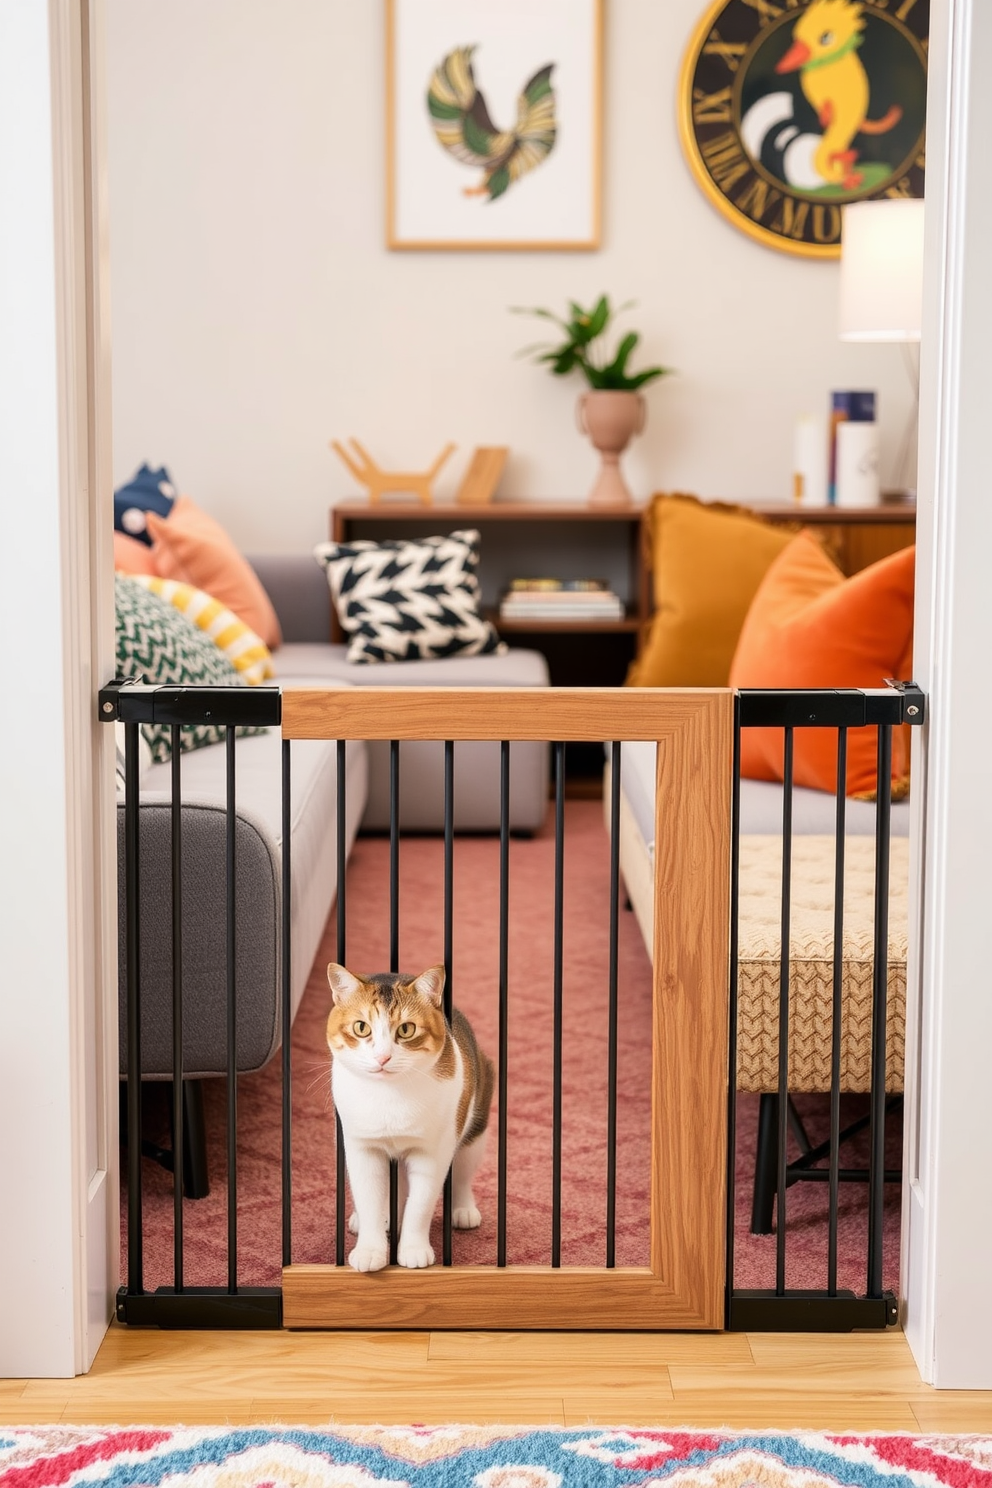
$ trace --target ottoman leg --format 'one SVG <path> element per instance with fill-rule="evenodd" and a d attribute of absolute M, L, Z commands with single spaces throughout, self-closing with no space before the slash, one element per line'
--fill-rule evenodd
<path fill-rule="evenodd" d="M 761 1093 L 760 1100 L 751 1223 L 751 1234 L 769 1234 L 773 1232 L 773 1214 L 777 1185 L 777 1137 L 779 1100 L 777 1094 Z"/>
<path fill-rule="evenodd" d="M 206 1137 L 203 1102 L 203 1082 L 199 1080 L 183 1080 L 183 1184 L 185 1197 L 192 1199 L 206 1198 L 210 1191 L 207 1160 Z"/>

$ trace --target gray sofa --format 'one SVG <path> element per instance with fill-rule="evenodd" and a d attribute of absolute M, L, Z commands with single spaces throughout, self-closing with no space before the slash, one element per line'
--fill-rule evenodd
<path fill-rule="evenodd" d="M 273 601 L 283 630 L 283 644 L 274 655 L 278 680 L 369 686 L 471 687 L 544 687 L 550 684 L 547 663 L 541 652 L 512 647 L 503 654 L 374 665 L 348 663 L 345 645 L 332 643 L 332 605 L 324 571 L 311 556 L 252 556 L 251 563 Z M 456 746 L 454 772 L 454 826 L 457 831 L 493 831 L 499 828 L 499 743 L 471 740 Z M 409 740 L 400 746 L 400 826 L 407 831 L 429 832 L 443 829 L 443 744 Z M 543 742 L 515 742 L 510 751 L 510 830 L 530 834 L 543 823 L 547 807 L 549 783 L 549 750 Z M 384 740 L 369 743 L 368 798 L 361 826 L 368 832 L 389 829 L 389 744 Z"/>
<path fill-rule="evenodd" d="M 225 749 L 216 746 L 183 754 L 183 1049 L 188 1135 L 199 1133 L 200 1080 L 226 1071 Z M 281 741 L 278 729 L 237 740 L 236 925 L 238 1022 L 236 1052 L 239 1073 L 261 1069 L 279 1049 L 281 1021 Z M 531 651 L 384 666 L 350 666 L 344 646 L 331 643 L 331 600 L 324 573 L 311 556 L 251 559 L 277 610 L 285 641 L 274 655 L 280 685 L 545 686 L 549 681 L 544 657 Z M 151 765 L 141 775 L 139 875 L 142 1079 L 172 1078 L 171 765 Z M 336 893 L 337 777 L 335 741 L 296 741 L 292 750 L 292 1014 L 297 1010 Z M 470 741 L 455 746 L 455 829 L 490 832 L 499 826 L 499 745 Z M 389 825 L 388 744 L 351 741 L 347 746 L 346 843 L 349 853 L 360 826 L 375 831 Z M 443 744 L 405 741 L 401 748 L 400 820 L 405 830 L 436 831 L 443 826 Z M 516 832 L 531 832 L 541 825 L 548 805 L 548 746 L 528 742 L 512 744 L 510 826 Z M 124 890 L 124 806 L 118 803 L 120 1073 L 127 1076 Z M 194 1197 L 207 1191 L 202 1150 L 187 1152 L 187 1192 Z"/>

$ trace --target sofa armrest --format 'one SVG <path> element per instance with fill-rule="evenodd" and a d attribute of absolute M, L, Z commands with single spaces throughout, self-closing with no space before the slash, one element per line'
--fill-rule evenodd
<path fill-rule="evenodd" d="M 223 805 L 183 803 L 182 814 L 183 1059 L 186 1077 L 224 1074 L 226 1067 L 226 813 Z M 236 914 L 237 1066 L 240 1073 L 262 1068 L 279 1045 L 281 1005 L 280 956 L 280 853 L 257 823 L 239 814 L 235 834 L 237 869 Z M 139 816 L 141 1063 L 143 1077 L 170 1077 L 172 1072 L 172 973 L 171 808 L 165 802 L 142 802 Z M 118 806 L 118 901 L 120 1073 L 127 1075 L 125 943 L 124 806 Z"/>

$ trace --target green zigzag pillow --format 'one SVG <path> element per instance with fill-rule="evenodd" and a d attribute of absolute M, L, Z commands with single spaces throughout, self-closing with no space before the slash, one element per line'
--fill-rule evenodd
<path fill-rule="evenodd" d="M 247 685 L 212 639 L 169 603 L 122 574 L 115 575 L 116 633 L 116 663 L 118 676 L 143 677 L 151 684 L 238 686 Z M 221 742 L 227 732 L 222 726 L 198 725 L 181 728 L 181 748 L 183 752 Z M 170 726 L 143 724 L 141 730 L 150 747 L 154 762 L 167 762 L 172 755 Z M 238 734 L 265 732 L 260 728 L 238 728 Z"/>

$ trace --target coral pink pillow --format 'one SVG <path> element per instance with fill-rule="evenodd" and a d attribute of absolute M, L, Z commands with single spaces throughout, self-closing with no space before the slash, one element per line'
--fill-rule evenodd
<path fill-rule="evenodd" d="M 278 619 L 266 592 L 251 567 L 237 550 L 222 527 L 186 496 L 179 496 L 166 519 L 148 511 L 147 526 L 152 539 L 153 571 L 160 577 L 176 580 L 204 591 L 232 611 L 271 648 L 278 647 L 282 640 Z"/>
<path fill-rule="evenodd" d="M 908 679 L 913 633 L 915 547 L 906 548 L 846 578 L 807 530 L 794 538 L 768 569 L 747 614 L 730 671 L 730 686 L 741 688 L 816 688 L 881 687 L 887 677 Z M 794 780 L 796 784 L 834 792 L 837 778 L 837 735 L 835 729 L 796 729 L 794 736 Z M 780 781 L 783 777 L 783 729 L 745 728 L 741 736 L 741 766 L 744 777 Z M 871 795 L 876 789 L 876 729 L 866 728 L 848 730 L 847 794 Z M 907 729 L 893 733 L 893 788 L 903 794 L 908 780 Z"/>
<path fill-rule="evenodd" d="M 132 575 L 155 575 L 156 571 L 152 552 L 148 545 L 124 533 L 115 530 L 113 535 L 114 539 L 114 566 L 116 571 Z"/>

